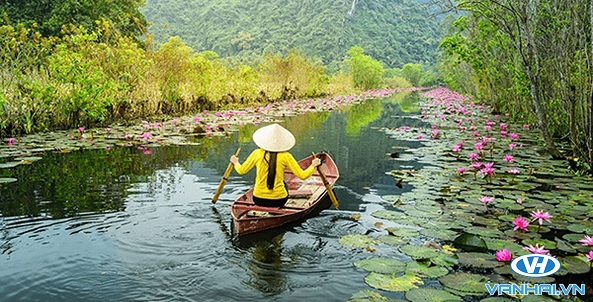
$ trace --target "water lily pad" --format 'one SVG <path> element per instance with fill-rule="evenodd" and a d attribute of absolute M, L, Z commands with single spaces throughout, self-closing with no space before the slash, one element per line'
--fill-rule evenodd
<path fill-rule="evenodd" d="M 416 302 L 435 301 L 435 302 L 442 301 L 462 301 L 464 300 L 460 297 L 452 294 L 444 290 L 437 289 L 431 288 L 420 288 L 416 289 L 412 289 L 406 293 L 405 298 L 412 302 Z"/>
<path fill-rule="evenodd" d="M 410 274 L 418 276 L 424 278 L 436 278 L 444 276 L 449 273 L 448 269 L 446 267 L 438 266 L 430 266 L 416 261 L 406 263 L 406 274 Z"/>
<path fill-rule="evenodd" d="M 400 251 L 416 260 L 423 259 L 429 259 L 437 256 L 439 252 L 433 248 L 424 246 L 414 245 L 406 245 L 399 248 Z"/>
<path fill-rule="evenodd" d="M 520 275 L 514 272 L 510 267 L 510 265 L 506 265 L 504 266 L 495 268 L 494 270 L 497 274 L 504 275 L 509 275 L 513 277 L 513 279 L 518 280 L 516 281 L 533 284 L 551 283 L 555 282 L 555 278 L 550 276 L 542 277 L 528 277 Z"/>
<path fill-rule="evenodd" d="M 399 228 L 389 227 L 384 229 L 391 235 L 402 237 L 416 237 L 420 234 L 419 233 L 418 231 L 410 228 Z"/>
<path fill-rule="evenodd" d="M 406 223 L 409 218 L 407 215 L 402 212 L 397 211 L 385 210 L 380 210 L 372 213 L 371 216 L 382 219 L 385 219 L 397 222 L 401 221 Z"/>
<path fill-rule="evenodd" d="M 377 238 L 379 241 L 389 245 L 396 246 L 397 246 L 409 243 L 409 239 L 391 235 L 382 235 Z"/>
<path fill-rule="evenodd" d="M 456 291 L 465 293 L 470 294 L 484 294 L 488 292 L 485 286 L 490 280 L 488 277 L 481 275 L 473 274 L 469 273 L 457 272 L 458 273 L 450 274 L 440 278 L 439 281 L 448 289 L 452 289 Z"/>
<path fill-rule="evenodd" d="M 498 239 L 492 238 L 484 238 L 484 240 L 487 246 L 490 251 L 498 251 L 504 248 L 508 249 L 512 254 L 517 255 L 527 254 L 528 253 L 523 250 L 523 246 L 509 240 Z"/>
<path fill-rule="evenodd" d="M 593 234 L 593 222 L 589 221 L 582 221 L 578 222 L 575 222 L 567 227 L 568 229 L 569 230 L 576 233 L 580 233 Z"/>
<path fill-rule="evenodd" d="M 424 284 L 422 280 L 418 276 L 410 275 L 406 274 L 398 277 L 391 275 L 386 275 L 372 272 L 365 277 L 365 283 L 372 287 L 383 290 L 394 292 L 407 291 L 412 289 Z"/>
<path fill-rule="evenodd" d="M 497 261 L 494 255 L 484 253 L 469 252 L 465 253 L 458 253 L 457 255 L 459 259 L 459 263 L 465 266 L 477 268 L 492 268 L 501 266 L 505 265 L 505 263 Z"/>
<path fill-rule="evenodd" d="M 32 162 L 37 161 L 42 159 L 42 157 L 33 156 L 29 156 L 27 157 L 17 157 L 13 159 L 15 160 L 19 160 L 25 162 Z"/>
<path fill-rule="evenodd" d="M 478 252 L 482 251 L 486 251 L 488 248 L 485 242 L 481 237 L 471 234 L 463 233 L 454 240 L 454 244 L 455 246 L 467 251 L 474 251 Z"/>
<path fill-rule="evenodd" d="M 365 248 L 376 243 L 375 242 L 371 237 L 359 234 L 350 234 L 348 235 L 342 236 L 339 240 L 340 244 L 344 245 L 345 246 L 356 248 Z"/>
<path fill-rule="evenodd" d="M 481 300 L 479 301 L 481 302 L 512 302 L 516 300 L 514 300 L 502 297 L 489 297 Z"/>
<path fill-rule="evenodd" d="M 371 272 L 375 272 L 385 274 L 390 274 L 402 271 L 405 266 L 404 262 L 391 258 L 381 257 L 379 258 L 373 258 L 361 260 L 354 262 L 355 266 Z"/>
<path fill-rule="evenodd" d="M 560 270 L 556 273 L 557 275 L 576 274 L 582 274 L 590 272 L 590 264 L 584 261 L 577 256 L 568 256 L 566 257 L 559 257 L 558 259 L 561 264 Z"/>
<path fill-rule="evenodd" d="M 21 163 L 19 162 L 8 162 L 6 163 L 0 163 L 0 169 L 11 168 L 18 166 Z"/>
<path fill-rule="evenodd" d="M 18 179 L 14 178 L 0 178 L 0 184 L 3 184 L 10 183 L 18 181 Z"/>
<path fill-rule="evenodd" d="M 351 296 L 351 298 L 347 301 L 350 302 L 378 302 L 387 301 L 394 302 L 394 300 L 390 299 L 387 298 L 381 295 L 380 293 L 369 290 L 362 290 Z"/>
<path fill-rule="evenodd" d="M 556 242 L 550 240 L 538 238 L 539 239 L 526 239 L 521 242 L 526 246 L 530 245 L 535 246 L 537 243 L 540 247 L 545 245 L 545 249 L 549 250 L 553 250 L 557 248 L 557 246 Z"/>
<path fill-rule="evenodd" d="M 578 234 L 570 233 L 562 236 L 562 238 L 570 242 L 576 243 L 580 240 L 584 238 L 584 235 L 582 234 Z"/>
<path fill-rule="evenodd" d="M 421 234 L 425 236 L 439 239 L 452 240 L 456 237 L 459 233 L 455 231 L 444 229 L 436 229 L 430 228 L 432 229 L 425 229 L 421 230 Z"/>
<path fill-rule="evenodd" d="M 439 253 L 437 257 L 434 257 L 430 259 L 431 262 L 437 266 L 452 267 L 458 264 L 458 260 L 456 257 L 449 255 L 445 253 Z"/>
<path fill-rule="evenodd" d="M 481 236 L 486 237 L 498 238 L 502 236 L 503 234 L 500 230 L 496 229 L 480 227 L 470 227 L 465 230 L 467 233 Z"/>

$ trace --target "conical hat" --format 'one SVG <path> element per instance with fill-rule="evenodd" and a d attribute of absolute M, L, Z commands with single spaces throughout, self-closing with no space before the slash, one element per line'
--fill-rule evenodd
<path fill-rule="evenodd" d="M 257 146 L 267 151 L 274 152 L 280 152 L 287 151 L 292 148 L 295 144 L 295 138 L 293 134 L 288 130 L 284 128 L 278 124 L 272 124 L 261 128 L 255 131 L 253 135 L 253 140 Z"/>

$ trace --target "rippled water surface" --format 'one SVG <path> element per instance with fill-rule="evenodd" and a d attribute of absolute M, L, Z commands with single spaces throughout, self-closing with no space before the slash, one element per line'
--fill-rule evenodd
<path fill-rule="evenodd" d="M 284 118 L 281 123 L 295 133 L 297 145 L 291 152 L 297 158 L 305 157 L 312 151 L 329 150 L 342 173 L 334 190 L 341 204 L 340 211 L 330 208 L 300 223 L 240 240 L 232 235 L 229 206 L 253 183 L 254 171 L 242 177 L 233 174 L 217 204 L 213 206 L 210 201 L 231 155 L 241 145 L 243 160 L 255 147 L 250 138 L 255 126 L 246 127 L 226 137 L 196 139 L 199 145 L 155 148 L 150 156 L 132 148 L 46 154 L 42 160 L 1 172 L 1 176 L 18 178 L 19 182 L 0 185 L 0 301 L 251 301 L 256 300 L 293 301 L 344 301 L 360 290 L 369 288 L 363 282 L 366 272 L 354 267 L 353 262 L 367 257 L 364 252 L 341 246 L 338 241 L 341 235 L 364 232 L 374 227 L 369 213 L 381 208 L 381 196 L 399 194 L 409 189 L 405 185 L 400 189 L 386 172 L 396 169 L 413 167 L 411 162 L 393 160 L 389 155 L 397 151 L 405 158 L 406 148 L 413 148 L 415 143 L 392 140 L 379 128 L 422 124 L 418 119 L 402 110 L 413 111 L 416 95 L 399 97 L 383 100 L 371 100 L 348 109 L 327 113 L 316 113 Z M 360 220 L 353 219 L 352 214 L 361 214 Z"/>

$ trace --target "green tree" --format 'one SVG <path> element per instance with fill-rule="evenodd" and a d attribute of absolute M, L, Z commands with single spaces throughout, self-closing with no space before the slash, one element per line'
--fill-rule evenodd
<path fill-rule="evenodd" d="M 22 23 L 28 26 L 37 25 L 40 32 L 45 36 L 61 36 L 63 27 L 70 25 L 81 26 L 90 31 L 95 27 L 95 22 L 102 19 L 111 20 L 116 25 L 115 29 L 125 36 L 134 37 L 146 33 L 147 22 L 144 16 L 138 9 L 144 5 L 144 0 L 14 0 L 2 0 L 0 4 L 0 15 L 4 13 L 11 23 Z"/>
<path fill-rule="evenodd" d="M 347 69 L 349 70 L 354 86 L 359 88 L 366 89 L 377 88 L 383 86 L 383 79 L 385 71 L 383 67 L 382 63 L 365 54 L 363 48 L 358 46 L 354 46 L 348 51 L 348 55 L 345 61 Z"/>
<path fill-rule="evenodd" d="M 418 87 L 420 84 L 421 79 L 423 76 L 422 64 L 407 63 L 403 65 L 402 70 L 402 74 L 413 86 Z"/>

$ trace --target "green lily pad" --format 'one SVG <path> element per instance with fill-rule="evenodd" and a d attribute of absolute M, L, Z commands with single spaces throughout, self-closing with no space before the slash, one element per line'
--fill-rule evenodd
<path fill-rule="evenodd" d="M 459 233 L 455 231 L 444 229 L 436 229 L 430 228 L 432 229 L 422 229 L 420 233 L 425 236 L 435 238 L 449 240 L 453 240 Z"/>
<path fill-rule="evenodd" d="M 567 227 L 568 229 L 569 230 L 576 233 L 580 233 L 593 234 L 593 222 L 587 221 L 579 221 L 581 222 L 576 222 L 572 224 Z"/>
<path fill-rule="evenodd" d="M 37 161 L 42 159 L 42 157 L 32 156 L 28 156 L 30 157 L 17 157 L 13 159 L 18 160 L 25 162 L 32 162 Z"/>
<path fill-rule="evenodd" d="M 557 248 L 557 246 L 556 242 L 550 240 L 544 239 L 538 238 L 540 239 L 526 239 L 522 241 L 523 244 L 527 246 L 530 245 L 535 246 L 537 243 L 541 248 L 541 246 L 545 246 L 545 249 L 549 250 L 553 250 Z"/>
<path fill-rule="evenodd" d="M 378 218 L 383 219 L 394 221 L 396 222 L 403 221 L 407 222 L 409 218 L 407 215 L 401 212 L 388 210 L 380 210 L 372 213 L 371 216 Z"/>
<path fill-rule="evenodd" d="M 396 259 L 390 258 L 386 258 L 382 257 L 380 258 L 373 258 L 361 260 L 354 262 L 355 266 L 371 272 L 375 272 L 385 274 L 390 274 L 402 271 L 405 266 L 403 262 Z"/>
<path fill-rule="evenodd" d="M 467 252 L 469 253 L 458 253 L 457 255 L 459 259 L 459 263 L 465 266 L 473 267 L 478 268 L 492 268 L 502 266 L 506 264 L 496 260 L 495 256 L 489 254 L 483 253 Z"/>
<path fill-rule="evenodd" d="M 570 256 L 566 257 L 559 257 L 558 259 L 561 264 L 560 270 L 556 273 L 557 275 L 576 274 L 582 274 L 587 273 L 591 270 L 590 264 L 584 261 L 578 256 Z"/>
<path fill-rule="evenodd" d="M 501 297 L 490 297 L 480 300 L 480 302 L 511 302 L 516 301 L 507 298 Z"/>
<path fill-rule="evenodd" d="M 498 239 L 492 238 L 484 238 L 484 240 L 490 251 L 498 251 L 504 248 L 508 249 L 512 254 L 517 255 L 527 254 L 528 253 L 523 250 L 523 246 L 509 240 Z"/>
<path fill-rule="evenodd" d="M 446 267 L 438 266 L 429 266 L 415 261 L 406 263 L 406 274 L 410 274 L 418 276 L 424 278 L 436 278 L 444 276 L 450 272 Z"/>
<path fill-rule="evenodd" d="M 0 178 L 0 184 L 4 184 L 9 183 L 16 182 L 19 180 L 15 178 Z"/>
<path fill-rule="evenodd" d="M 470 294 L 486 294 L 487 290 L 485 286 L 490 280 L 488 277 L 481 275 L 473 274 L 469 273 L 457 272 L 458 273 L 450 274 L 440 278 L 439 281 L 448 289 L 452 289 L 456 291 L 465 293 Z"/>
<path fill-rule="evenodd" d="M 454 245 L 464 250 L 469 251 L 474 251 L 478 252 L 482 251 L 486 251 L 488 248 L 485 242 L 481 237 L 471 234 L 463 233 L 454 240 Z"/>
<path fill-rule="evenodd" d="M 375 241 L 371 237 L 359 234 L 351 234 L 343 236 L 339 239 L 340 244 L 344 245 L 345 246 L 356 248 L 365 248 L 369 246 L 370 245 L 374 245 Z"/>
<path fill-rule="evenodd" d="M 429 259 L 437 256 L 439 252 L 433 248 L 429 247 L 422 246 L 416 245 L 406 245 L 398 248 L 403 253 L 407 255 L 416 260 L 423 259 Z"/>
<path fill-rule="evenodd" d="M 390 235 L 402 237 L 417 237 L 420 233 L 416 230 L 408 228 L 401 228 L 387 227 L 389 228 L 385 228 L 385 229 Z"/>
<path fill-rule="evenodd" d="M 418 285 L 424 285 L 423 281 L 417 276 L 411 275 L 406 274 L 398 277 L 391 275 L 386 275 L 372 272 L 365 277 L 365 283 L 374 288 L 375 288 L 387 291 L 396 292 L 407 291 L 418 287 Z"/>
<path fill-rule="evenodd" d="M 394 300 L 389 299 L 381 295 L 380 293 L 369 290 L 362 290 L 351 296 L 351 298 L 346 302 L 377 302 L 388 301 L 393 302 Z"/>
<path fill-rule="evenodd" d="M 562 236 L 562 238 L 570 242 L 577 243 L 579 242 L 579 240 L 583 239 L 584 235 L 582 234 L 577 234 L 569 233 L 571 234 L 566 234 Z"/>
<path fill-rule="evenodd" d="M 389 245 L 396 246 L 398 246 L 409 243 L 409 239 L 391 235 L 382 235 L 377 238 L 379 241 Z"/>
<path fill-rule="evenodd" d="M 431 288 L 420 288 L 416 289 L 412 289 L 406 293 L 405 298 L 412 302 L 416 302 L 435 301 L 435 302 L 444 301 L 450 302 L 457 301 L 462 301 L 464 300 L 460 297 L 452 294 L 444 290 L 437 289 Z"/>
<path fill-rule="evenodd" d="M 479 235 L 485 237 L 500 238 L 503 234 L 500 230 L 496 229 L 480 227 L 470 227 L 465 230 L 466 232 L 470 234 Z"/>
<path fill-rule="evenodd" d="M 11 168 L 18 166 L 21 163 L 19 162 L 8 162 L 6 163 L 0 163 L 0 169 Z"/>
<path fill-rule="evenodd" d="M 429 260 L 434 264 L 438 266 L 448 267 L 452 267 L 458 264 L 458 260 L 456 257 L 449 255 L 445 253 L 439 253 L 437 257 L 434 257 Z"/>
<path fill-rule="evenodd" d="M 504 275 L 510 275 L 516 280 L 520 282 L 528 283 L 533 284 L 541 284 L 546 283 L 546 284 L 555 282 L 555 278 L 550 276 L 542 277 L 528 277 L 520 275 L 514 272 L 510 267 L 510 265 L 505 265 L 507 266 L 499 267 L 495 268 L 494 270 L 497 274 Z"/>

